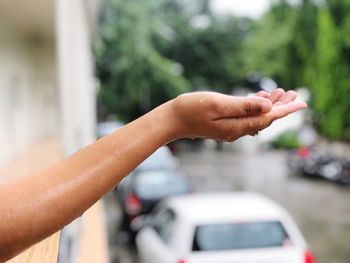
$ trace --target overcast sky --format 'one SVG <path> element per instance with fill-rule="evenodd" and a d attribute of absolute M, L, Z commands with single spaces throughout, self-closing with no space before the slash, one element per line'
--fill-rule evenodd
<path fill-rule="evenodd" d="M 211 3 L 213 11 L 219 13 L 233 13 L 234 15 L 243 16 L 248 16 L 252 18 L 256 18 L 260 17 L 263 13 L 267 11 L 270 5 L 270 0 L 212 0 Z"/>

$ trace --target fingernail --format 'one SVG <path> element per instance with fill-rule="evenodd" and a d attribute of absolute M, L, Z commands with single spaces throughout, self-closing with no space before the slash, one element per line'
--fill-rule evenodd
<path fill-rule="evenodd" d="M 307 108 L 308 106 L 306 102 L 301 101 L 302 106 L 303 108 Z"/>

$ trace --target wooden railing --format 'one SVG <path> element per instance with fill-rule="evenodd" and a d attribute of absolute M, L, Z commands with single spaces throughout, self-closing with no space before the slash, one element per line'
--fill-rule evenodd
<path fill-rule="evenodd" d="M 16 257 L 7 262 L 10 263 L 57 263 L 58 255 L 59 233 L 57 233 L 47 239 L 28 249 L 24 252 Z"/>
<path fill-rule="evenodd" d="M 62 157 L 62 151 L 57 139 L 47 140 L 38 142 L 28 148 L 16 156 L 11 161 L 0 168 L 0 183 L 5 183 L 15 178 L 27 175 L 49 164 Z M 7 262 L 11 263 L 57 263 L 59 243 L 59 233 L 56 233 L 47 239 L 28 249 L 24 252 L 16 257 Z"/>

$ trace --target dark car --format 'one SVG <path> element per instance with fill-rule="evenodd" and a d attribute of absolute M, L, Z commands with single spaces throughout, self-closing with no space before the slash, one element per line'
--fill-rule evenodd
<path fill-rule="evenodd" d="M 125 230 L 131 233 L 133 232 L 130 225 L 134 218 L 143 214 L 147 214 L 163 199 L 167 197 L 187 193 L 190 191 L 190 185 L 187 178 L 178 167 L 176 159 L 171 152 L 168 147 L 161 147 L 147 159 L 142 163 L 129 175 L 119 184 L 115 191 L 121 208 L 122 216 L 121 224 L 122 230 Z"/>

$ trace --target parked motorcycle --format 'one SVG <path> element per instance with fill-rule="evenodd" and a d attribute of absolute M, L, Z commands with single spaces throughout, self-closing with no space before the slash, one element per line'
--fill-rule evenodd
<path fill-rule="evenodd" d="M 330 152 L 322 151 L 315 146 L 311 147 L 302 147 L 296 150 L 289 152 L 287 159 L 287 165 L 291 174 L 294 175 L 305 176 L 313 178 L 321 178 L 344 185 L 350 186 L 350 160 L 346 160 L 341 158 L 337 158 L 332 154 Z"/>
<path fill-rule="evenodd" d="M 350 186 L 350 160 L 343 160 L 342 165 L 342 169 L 339 177 L 338 182 L 343 185 Z"/>

